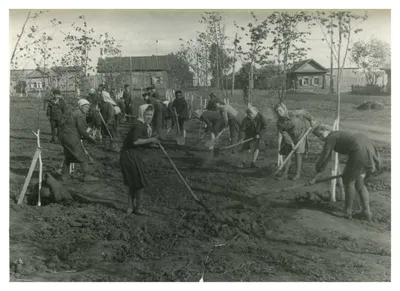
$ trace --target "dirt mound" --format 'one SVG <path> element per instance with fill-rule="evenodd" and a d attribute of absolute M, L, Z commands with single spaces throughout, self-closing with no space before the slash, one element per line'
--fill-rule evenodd
<path fill-rule="evenodd" d="M 384 104 L 380 102 L 374 101 L 368 101 L 363 103 L 356 108 L 358 110 L 380 110 L 384 109 Z"/>

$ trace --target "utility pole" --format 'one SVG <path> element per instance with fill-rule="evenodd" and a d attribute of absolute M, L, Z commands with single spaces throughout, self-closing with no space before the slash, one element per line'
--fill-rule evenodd
<path fill-rule="evenodd" d="M 235 34 L 234 47 L 235 47 L 234 50 L 233 64 L 232 75 L 232 83 L 231 94 L 232 96 L 234 92 L 235 82 L 235 67 L 236 57 L 237 41 L 236 43 L 237 37 L 237 33 Z"/>

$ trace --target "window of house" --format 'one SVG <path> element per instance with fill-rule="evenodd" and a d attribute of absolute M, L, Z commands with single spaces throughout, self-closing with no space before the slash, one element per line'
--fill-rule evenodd
<path fill-rule="evenodd" d="M 319 85 L 319 78 L 317 77 L 313 79 L 313 84 L 315 85 Z"/>
<path fill-rule="evenodd" d="M 37 83 L 35 82 L 32 83 L 32 88 L 37 88 Z"/>
<path fill-rule="evenodd" d="M 309 84 L 309 78 L 308 77 L 304 77 L 303 80 L 303 84 L 301 85 L 305 86 L 308 86 Z"/>
<path fill-rule="evenodd" d="M 153 77 L 153 84 L 156 85 L 162 85 L 163 83 L 163 78 L 161 77 Z"/>

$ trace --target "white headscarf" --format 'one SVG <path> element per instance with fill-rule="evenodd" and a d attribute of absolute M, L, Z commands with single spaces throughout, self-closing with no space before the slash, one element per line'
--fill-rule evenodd
<path fill-rule="evenodd" d="M 113 100 L 108 92 L 103 90 L 102 93 L 102 97 L 104 101 L 105 102 L 110 103 L 115 106 L 117 106 L 117 105 L 114 100 Z"/>
<path fill-rule="evenodd" d="M 151 104 L 145 104 L 140 106 L 138 112 L 138 116 L 137 120 L 145 124 L 144 119 L 144 113 L 146 110 L 150 105 Z M 147 126 L 148 137 L 151 137 L 152 133 L 152 129 L 150 125 L 151 124 L 146 124 Z"/>

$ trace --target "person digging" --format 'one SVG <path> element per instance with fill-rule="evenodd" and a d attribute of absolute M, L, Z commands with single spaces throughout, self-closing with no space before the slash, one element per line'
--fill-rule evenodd
<path fill-rule="evenodd" d="M 148 104 L 151 104 L 154 110 L 154 115 L 152 119 L 152 129 L 155 135 L 156 135 L 161 139 L 163 138 L 163 134 L 162 130 L 164 114 L 164 107 L 158 99 L 154 97 L 151 97 L 149 93 L 143 93 L 142 96 L 143 100 Z"/>
<path fill-rule="evenodd" d="M 219 100 L 216 101 L 216 105 L 220 110 L 220 112 L 224 120 L 225 125 L 228 129 L 229 127 L 230 135 L 230 141 L 231 145 L 237 144 L 240 131 L 240 122 L 238 116 L 238 111 L 228 104 L 225 104 Z M 232 153 L 236 152 L 235 148 L 232 148 Z"/>
<path fill-rule="evenodd" d="M 300 143 L 294 152 L 296 157 L 296 173 L 292 180 L 297 180 L 301 177 L 302 161 L 302 156 L 307 150 L 309 146 L 307 136 L 300 142 L 301 139 L 308 129 L 310 127 L 315 127 L 316 124 L 312 116 L 304 110 L 288 111 L 286 107 L 282 102 L 273 107 L 275 112 L 278 117 L 277 122 L 277 128 L 282 136 L 282 143 L 279 151 L 280 155 L 287 157 L 299 141 Z M 289 159 L 284 166 L 282 174 L 276 178 L 278 180 L 287 180 L 291 163 L 291 159 Z"/>
<path fill-rule="evenodd" d="M 122 149 L 120 155 L 120 161 L 119 161 L 124 183 L 127 186 L 128 202 L 127 214 L 135 213 L 141 215 L 145 214 L 142 205 L 143 194 L 148 185 L 144 170 L 144 164 L 141 158 L 144 150 L 151 147 L 150 145 L 158 144 L 159 140 L 152 136 L 152 129 L 150 125 L 154 114 L 154 108 L 150 103 L 139 106 L 138 119 L 133 121 L 132 127 L 124 140 Z"/>
<path fill-rule="evenodd" d="M 88 160 L 89 162 L 89 158 L 82 144 L 81 139 L 87 139 L 89 142 L 96 143 L 94 138 L 90 136 L 86 130 L 87 126 L 86 121 L 86 115 L 88 114 L 90 107 L 90 103 L 85 99 L 80 99 L 78 102 L 78 108 L 65 114 L 60 125 L 60 142 L 64 150 L 64 161 L 62 167 L 62 175 L 61 179 L 64 183 L 68 180 L 70 163 L 79 163 L 82 169 L 84 182 L 98 181 L 99 179 L 90 175 Z"/>
<path fill-rule="evenodd" d="M 247 156 L 251 154 L 251 161 L 250 168 L 260 168 L 255 163 L 258 157 L 259 151 L 264 141 L 261 139 L 265 136 L 266 130 L 266 122 L 263 116 L 258 111 L 256 107 L 251 107 L 246 110 L 246 116 L 244 117 L 240 127 L 240 142 L 248 139 L 253 138 L 253 140 L 243 143 L 242 147 L 243 153 L 243 162 L 238 166 L 245 169 L 247 161 Z"/>
<path fill-rule="evenodd" d="M 330 160 L 333 151 L 348 156 L 345 168 L 343 172 L 342 177 L 345 188 L 345 206 L 344 213 L 346 218 L 352 219 L 353 215 L 353 203 L 357 191 L 363 208 L 362 212 L 355 215 L 356 216 L 362 217 L 371 222 L 372 218 L 369 201 L 369 192 L 365 185 L 365 179 L 368 179 L 372 174 L 380 169 L 381 161 L 380 154 L 375 145 L 363 133 L 354 133 L 342 130 L 336 131 L 332 131 L 332 127 L 321 124 L 314 129 L 314 134 L 324 141 L 324 147 L 316 164 L 316 173 L 314 178 L 307 182 L 307 185 L 314 185 L 318 179 L 322 174 Z"/>
<path fill-rule="evenodd" d="M 66 105 L 64 101 L 61 97 L 61 93 L 58 89 L 54 89 L 53 92 L 53 97 L 48 103 L 47 109 L 46 110 L 46 114 L 50 122 L 52 139 L 51 137 L 50 143 L 59 143 L 59 125 L 62 117 L 66 110 Z"/>
<path fill-rule="evenodd" d="M 182 91 L 176 91 L 175 94 L 176 98 L 173 100 L 172 105 L 172 109 L 174 116 L 177 115 L 173 120 L 177 119 L 179 128 L 183 139 L 183 142 L 186 138 L 186 124 L 189 118 L 189 109 L 188 104 L 184 97 L 183 96 Z"/>

